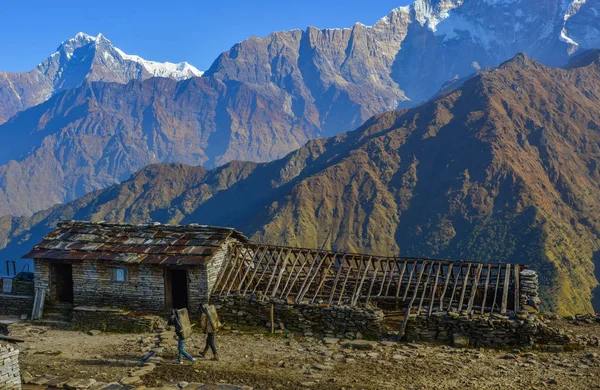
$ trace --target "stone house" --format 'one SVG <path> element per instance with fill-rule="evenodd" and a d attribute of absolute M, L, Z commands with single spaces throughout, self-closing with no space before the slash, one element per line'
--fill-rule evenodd
<path fill-rule="evenodd" d="M 138 225 L 115 223 L 97 223 L 74 221 L 65 221 L 58 224 L 57 229 L 49 234 L 24 257 L 34 260 L 36 290 L 45 289 L 45 303 L 50 306 L 58 304 L 78 306 L 114 306 L 147 313 L 163 313 L 169 309 L 187 307 L 192 314 L 198 314 L 202 303 L 207 301 L 222 263 L 235 243 L 244 243 L 249 240 L 241 233 L 230 228 L 195 225 L 180 226 L 156 224 Z"/>

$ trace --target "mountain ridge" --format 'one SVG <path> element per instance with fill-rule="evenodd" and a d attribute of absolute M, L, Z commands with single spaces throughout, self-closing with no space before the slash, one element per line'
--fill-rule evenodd
<path fill-rule="evenodd" d="M 30 71 L 26 72 L 0 72 L 0 125 L 18 112 L 44 102 L 54 94 L 66 89 L 76 88 L 85 81 L 99 81 L 125 83 L 135 79 L 143 80 L 152 77 L 166 77 L 178 80 L 201 76 L 202 72 L 185 62 L 177 64 L 148 61 L 136 56 L 129 55 L 117 48 L 102 34 L 95 37 L 79 32 L 74 37 L 62 42 L 55 52 Z"/>
<path fill-rule="evenodd" d="M 125 182 L 35 214 L 30 218 L 3 217 L 0 221 L 0 244 L 3 257 L 13 257 L 24 252 L 60 219 L 106 220 L 111 221 L 215 224 L 235 227 L 256 241 L 295 246 L 330 248 L 383 255 L 406 255 L 523 263 L 538 271 L 546 308 L 565 314 L 592 312 L 592 292 L 599 283 L 594 275 L 600 251 L 600 115 L 597 108 L 600 103 L 600 63 L 592 61 L 587 65 L 570 69 L 550 68 L 521 54 L 493 70 L 482 72 L 458 87 L 412 109 L 378 114 L 355 131 L 312 141 L 281 159 L 268 163 L 231 162 L 212 170 L 175 163 L 149 165 Z"/>

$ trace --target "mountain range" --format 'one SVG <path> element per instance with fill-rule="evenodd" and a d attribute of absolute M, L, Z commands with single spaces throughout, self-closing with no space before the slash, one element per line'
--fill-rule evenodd
<path fill-rule="evenodd" d="M 547 65 L 564 65 L 572 55 L 600 45 L 598 15 L 600 0 L 418 0 L 410 6 L 397 8 L 372 26 L 358 24 L 346 29 L 308 29 L 274 33 L 264 38 L 253 37 L 236 45 L 218 57 L 202 77 L 183 80 L 146 78 L 156 74 L 138 61 L 130 60 L 101 37 L 91 38 L 81 34 L 74 38 L 77 54 L 67 61 L 69 50 L 61 50 L 46 63 L 71 64 L 60 74 L 58 65 L 47 65 L 53 76 L 38 85 L 33 80 L 41 70 L 23 76 L 29 98 L 13 99 L 13 88 L 0 87 L 0 106 L 15 111 L 31 106 L 33 102 L 50 98 L 39 105 L 20 112 L 0 127 L 0 214 L 29 215 L 57 203 L 69 201 L 87 193 L 119 182 L 149 163 L 176 162 L 213 167 L 235 160 L 263 162 L 282 157 L 312 139 L 333 135 L 358 127 L 371 116 L 390 110 L 413 106 L 436 94 L 446 81 L 465 78 L 485 68 L 495 66 L 521 51 Z"/>
<path fill-rule="evenodd" d="M 212 170 L 178 163 L 149 165 L 124 182 L 86 195 L 76 200 L 26 217 L 7 216 L 0 219 L 0 257 L 13 258 L 23 254 L 61 219 L 214 224 L 236 227 L 256 241 L 307 247 L 325 247 L 384 255 L 407 255 L 527 263 L 539 272 L 545 307 L 564 314 L 592 312 L 592 297 L 600 275 L 593 275 L 600 265 L 600 51 L 593 50 L 576 55 L 566 68 L 551 68 L 520 54 L 492 70 L 480 72 L 454 88 L 417 107 L 376 115 L 356 130 L 330 138 L 314 140 L 281 159 L 269 163 L 231 162 Z"/>
<path fill-rule="evenodd" d="M 148 61 L 136 56 L 129 55 L 117 48 L 101 34 L 95 37 L 82 33 L 78 33 L 72 38 L 63 42 L 53 54 L 29 72 L 17 73 L 0 72 L 0 125 L 18 112 L 37 105 L 47 100 L 53 95 L 63 90 L 75 88 L 86 82 L 98 81 L 107 82 L 126 83 L 132 80 L 143 80 L 153 77 L 166 77 L 180 80 L 203 75 L 196 68 L 185 62 L 177 64 Z"/>

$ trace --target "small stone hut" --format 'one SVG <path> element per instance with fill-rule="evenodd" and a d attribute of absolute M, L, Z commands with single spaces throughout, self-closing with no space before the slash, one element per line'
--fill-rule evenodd
<path fill-rule="evenodd" d="M 234 229 L 193 224 L 184 226 L 154 224 L 140 225 L 101 222 L 97 223 L 74 221 L 63 221 L 25 256 L 34 260 L 36 290 L 45 289 L 45 304 L 63 304 L 77 306 L 115 306 L 146 313 L 163 313 L 169 309 L 187 307 L 192 314 L 198 314 L 202 303 L 207 301 L 222 263 L 233 245 L 249 241 L 244 235 Z"/>

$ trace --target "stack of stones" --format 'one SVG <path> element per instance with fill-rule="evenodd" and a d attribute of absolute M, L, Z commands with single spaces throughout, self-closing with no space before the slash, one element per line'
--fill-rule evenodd
<path fill-rule="evenodd" d="M 19 351 L 8 345 L 0 345 L 0 389 L 5 390 L 10 390 L 21 389 L 21 379 L 18 359 Z"/>
<path fill-rule="evenodd" d="M 539 306 L 541 301 L 538 295 L 538 290 L 539 286 L 538 281 L 538 276 L 536 272 L 532 270 L 524 270 L 520 272 L 519 287 L 520 300 L 519 301 L 521 308 L 529 307 L 539 311 Z"/>
<path fill-rule="evenodd" d="M 270 327 L 271 321 L 271 305 L 273 309 L 273 316 L 275 327 L 292 331 L 324 335 L 355 335 L 359 333 L 368 338 L 381 338 L 383 331 L 384 312 L 378 309 L 343 306 L 333 306 L 313 304 L 297 304 L 278 299 L 250 300 L 246 297 L 231 297 L 213 297 L 213 303 L 217 306 L 221 319 L 227 322 L 255 326 L 265 326 Z"/>
<path fill-rule="evenodd" d="M 117 308 L 103 307 L 80 306 L 73 309 L 73 322 L 76 327 L 80 329 L 133 333 L 151 332 L 164 325 L 162 320 L 159 316 L 137 313 Z"/>
<path fill-rule="evenodd" d="M 0 278 L 0 315 L 14 315 L 31 314 L 34 298 L 34 285 L 32 281 L 25 281 L 13 279 L 12 284 L 11 292 L 7 293 L 3 292 L 4 279 Z"/>

